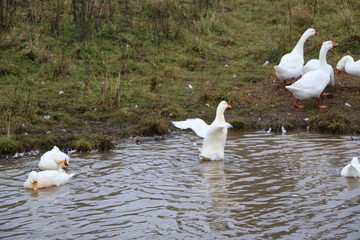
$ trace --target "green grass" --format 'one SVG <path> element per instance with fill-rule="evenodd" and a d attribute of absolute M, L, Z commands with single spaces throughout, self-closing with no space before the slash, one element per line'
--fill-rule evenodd
<path fill-rule="evenodd" d="M 64 132 L 74 134 L 112 134 L 124 137 L 135 134 L 148 133 L 144 128 L 147 124 L 152 128 L 156 125 L 160 128 L 153 133 L 162 134 L 166 132 L 161 128 L 170 128 L 170 124 L 163 126 L 158 122 L 154 123 L 154 118 L 165 123 L 194 116 L 212 120 L 214 107 L 223 99 L 239 105 L 245 98 L 237 93 L 244 85 L 273 76 L 273 67 L 284 53 L 290 51 L 304 30 L 314 26 L 320 33 L 320 37 L 309 39 L 305 50 L 308 58 L 317 58 L 319 45 L 329 39 L 345 44 L 329 54 L 338 58 L 350 50 L 359 59 L 359 48 L 353 47 L 357 43 L 360 20 L 359 1 L 309 1 L 301 2 L 281 0 L 277 1 L 242 1 L 238 0 L 210 1 L 198 1 L 194 4 L 170 0 L 147 1 L 127 0 L 121 6 L 113 1 L 105 1 L 98 16 L 79 26 L 74 23 L 71 6 L 55 0 L 44 2 L 37 0 L 30 3 L 6 3 L 16 5 L 16 13 L 7 17 L 0 36 L 0 134 L 5 136 L 10 129 L 10 135 L 21 141 L 20 135 L 26 134 L 41 135 L 50 131 L 57 136 L 62 136 Z M 88 140 L 79 139 L 75 145 L 82 149 L 93 149 Z M 244 109 L 232 110 L 240 116 L 250 111 L 262 111 L 262 109 Z M 93 11 L 97 11 L 97 1 L 87 1 L 94 6 Z M 264 61 L 270 61 L 269 65 L 263 66 Z M 51 119 L 44 119 L 47 114 Z M 49 138 L 44 140 L 53 143 Z M 63 11 L 53 11 L 58 8 Z"/>
<path fill-rule="evenodd" d="M 18 150 L 18 146 L 17 142 L 12 139 L 4 137 L 0 138 L 0 154 L 2 155 L 6 155 L 11 154 L 17 151 Z"/>

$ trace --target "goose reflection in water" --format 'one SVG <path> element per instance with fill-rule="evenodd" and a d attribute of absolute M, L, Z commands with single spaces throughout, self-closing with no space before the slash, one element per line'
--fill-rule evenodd
<path fill-rule="evenodd" d="M 203 185 L 205 192 L 211 200 L 207 205 L 205 210 L 207 217 L 208 221 L 208 226 L 214 231 L 226 231 L 234 229 L 234 225 L 236 224 L 236 214 L 233 213 L 237 211 L 241 211 L 245 208 L 239 206 L 239 204 L 234 198 L 229 191 L 230 187 L 230 182 L 224 169 L 224 161 L 199 161 L 200 172 L 203 177 Z"/>
<path fill-rule="evenodd" d="M 224 161 L 200 161 L 199 165 L 201 174 L 204 177 L 203 182 L 206 190 L 211 196 L 220 197 L 224 195 L 225 192 L 226 194 L 226 190 L 228 183 L 224 169 Z"/>
<path fill-rule="evenodd" d="M 352 190 L 360 188 L 360 179 L 358 178 L 344 178 L 347 186 L 349 191 Z"/>

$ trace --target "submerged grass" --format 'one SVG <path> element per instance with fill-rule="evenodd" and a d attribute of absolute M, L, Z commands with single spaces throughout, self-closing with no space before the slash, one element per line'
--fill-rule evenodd
<path fill-rule="evenodd" d="M 341 134 L 350 133 L 352 130 L 350 126 L 350 121 L 348 120 L 343 116 L 332 114 L 330 115 L 326 115 L 313 117 L 309 119 L 309 123 L 308 124 L 311 130 L 314 130 L 326 133 L 339 134 Z"/>
<path fill-rule="evenodd" d="M 18 146 L 17 142 L 12 139 L 8 138 L 4 137 L 6 138 L 0 138 L 0 154 L 5 156 L 11 154 L 12 154 L 18 150 Z"/>
<path fill-rule="evenodd" d="M 281 119 L 283 120 L 277 120 L 273 121 L 268 125 L 266 129 L 272 128 L 271 129 L 271 131 L 278 133 L 281 133 L 284 128 L 287 131 L 296 129 L 295 124 L 294 124 L 287 120 Z"/>

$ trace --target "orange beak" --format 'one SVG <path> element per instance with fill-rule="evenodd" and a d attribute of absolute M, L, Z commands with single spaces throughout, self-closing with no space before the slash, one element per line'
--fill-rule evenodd
<path fill-rule="evenodd" d="M 33 190 L 36 191 L 38 190 L 38 187 L 37 182 L 33 182 Z"/>
<path fill-rule="evenodd" d="M 60 161 L 61 166 L 66 167 L 68 166 L 68 164 L 66 160 L 61 160 L 63 161 Z"/>
<path fill-rule="evenodd" d="M 316 31 L 315 30 L 315 35 L 319 35 L 320 34 Z"/>
<path fill-rule="evenodd" d="M 332 45 L 335 46 L 333 47 L 338 46 L 338 44 L 334 42 L 332 42 Z"/>
<path fill-rule="evenodd" d="M 227 108 L 232 108 L 232 106 L 230 105 L 228 105 Z"/>
<path fill-rule="evenodd" d="M 335 71 L 338 75 L 339 74 L 343 71 L 341 70 L 336 68 Z"/>

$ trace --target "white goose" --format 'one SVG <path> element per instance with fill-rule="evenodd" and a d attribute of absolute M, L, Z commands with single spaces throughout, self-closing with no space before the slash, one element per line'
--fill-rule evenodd
<path fill-rule="evenodd" d="M 317 103 L 316 106 L 318 108 L 327 108 L 329 107 L 320 105 L 320 96 L 323 91 L 330 81 L 330 76 L 329 71 L 326 60 L 326 56 L 328 51 L 339 44 L 330 41 L 328 41 L 323 43 L 320 50 L 319 59 L 319 66 L 317 70 L 308 72 L 309 73 L 304 74 L 301 78 L 291 85 L 285 87 L 295 96 L 296 100 L 294 104 L 297 108 L 305 108 L 297 103 L 298 101 L 312 98 L 315 98 Z"/>
<path fill-rule="evenodd" d="M 310 71 L 314 71 L 318 69 L 319 67 L 319 60 L 317 59 L 312 59 L 308 61 L 303 68 L 303 74 L 305 74 Z M 335 77 L 334 70 L 330 64 L 327 64 L 328 71 L 330 75 L 330 80 L 329 85 L 334 86 L 335 84 Z"/>
<path fill-rule="evenodd" d="M 341 170 L 341 176 L 346 177 L 360 177 L 360 165 L 359 161 L 357 157 L 353 157 L 352 161 Z"/>
<path fill-rule="evenodd" d="M 26 181 L 24 183 L 24 188 L 30 188 L 34 190 L 38 190 L 39 188 L 43 188 L 55 186 L 59 186 L 68 183 L 74 174 L 68 174 L 65 172 L 61 170 L 47 170 L 38 172 L 34 171 L 30 172 L 28 177 Z"/>
<path fill-rule="evenodd" d="M 283 81 L 289 80 L 293 78 L 297 78 L 301 76 L 302 74 L 302 70 L 304 63 L 304 44 L 309 37 L 319 34 L 313 28 L 309 28 L 304 32 L 292 51 L 291 52 L 286 54 L 281 58 L 280 63 L 276 66 L 274 66 L 276 76 L 281 80 L 285 80 Z"/>
<path fill-rule="evenodd" d="M 219 102 L 216 112 L 216 116 L 214 120 L 211 125 L 206 124 L 203 120 L 198 118 L 194 119 L 188 119 L 184 121 L 176 121 L 172 122 L 175 127 L 182 129 L 186 129 L 191 128 L 199 137 L 204 138 L 202 147 L 200 155 L 200 158 L 204 160 L 220 160 L 224 159 L 224 150 L 227 134 L 228 128 L 233 127 L 225 121 L 224 112 L 227 108 L 233 108 L 225 101 Z"/>
<path fill-rule="evenodd" d="M 353 58 L 353 57 L 346 55 L 348 56 L 344 56 L 338 63 L 336 67 L 336 72 L 339 73 L 341 73 L 345 68 L 345 72 L 349 73 L 348 74 L 360 77 L 360 60 L 359 60 L 355 62 Z"/>
<path fill-rule="evenodd" d="M 52 150 L 45 153 L 40 159 L 39 165 L 38 165 L 41 170 L 56 170 L 62 167 L 66 167 L 69 165 L 70 157 L 66 154 L 61 151 L 60 150 L 58 147 L 54 146 Z"/>

